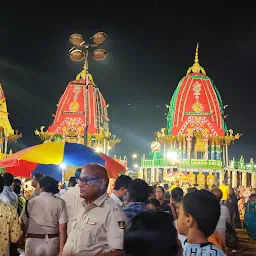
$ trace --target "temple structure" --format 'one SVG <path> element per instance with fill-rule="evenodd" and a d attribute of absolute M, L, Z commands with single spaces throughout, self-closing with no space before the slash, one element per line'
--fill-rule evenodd
<path fill-rule="evenodd" d="M 54 119 L 53 124 L 48 127 L 47 131 L 44 131 L 45 127 L 43 126 L 38 130 L 34 131 L 36 135 L 40 136 L 43 141 L 54 141 L 63 140 L 70 142 L 84 144 L 84 130 L 87 123 L 88 138 L 87 145 L 93 147 L 102 152 L 108 154 L 108 150 L 121 141 L 116 136 L 111 134 L 109 130 L 108 105 L 96 84 L 94 83 L 91 73 L 88 77 L 88 84 L 86 87 L 85 74 L 86 67 L 84 67 L 83 71 L 78 74 L 75 80 L 70 82 L 58 102 L 56 114 L 53 115 Z"/>
<path fill-rule="evenodd" d="M 217 182 L 222 183 L 225 178 L 235 186 L 239 183 L 242 184 L 237 177 L 237 170 L 245 173 L 251 171 L 250 167 L 246 172 L 243 157 L 235 164 L 229 161 L 228 148 L 234 141 L 240 138 L 241 134 L 237 133 L 235 135 L 232 129 L 228 129 L 225 121 L 226 117 L 224 112 L 227 105 L 223 105 L 219 91 L 211 79 L 207 75 L 205 70 L 199 63 L 199 58 L 198 54 L 199 46 L 197 44 L 194 63 L 187 71 L 187 75 L 182 78 L 173 94 L 169 105 L 166 105 L 168 112 L 166 115 L 166 128 L 162 128 L 161 131 L 156 133 L 156 140 L 151 145 L 151 151 L 147 160 L 144 154 L 141 161 L 141 168 L 139 172 L 139 177 L 143 178 L 149 182 L 168 180 L 172 181 L 177 179 L 194 184 L 198 184 L 202 186 L 208 185 L 210 186 Z M 255 174 L 251 180 L 256 185 Z M 254 168 L 254 164 L 251 163 Z M 234 170 L 236 164 L 236 169 Z"/>
<path fill-rule="evenodd" d="M 0 83 L 0 159 L 2 159 L 6 157 L 11 154 L 12 154 L 12 150 L 8 149 L 8 144 L 12 143 L 16 143 L 19 138 L 22 137 L 22 134 L 18 134 L 18 131 L 13 130 L 9 120 L 9 114 L 7 110 L 7 105 L 5 95 L 2 87 Z"/>

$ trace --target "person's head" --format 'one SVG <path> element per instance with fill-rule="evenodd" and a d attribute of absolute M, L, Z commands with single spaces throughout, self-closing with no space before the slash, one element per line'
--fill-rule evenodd
<path fill-rule="evenodd" d="M 73 187 L 77 184 L 77 180 L 76 177 L 70 177 L 68 184 L 68 187 Z"/>
<path fill-rule="evenodd" d="M 187 189 L 187 193 L 193 192 L 199 190 L 195 187 L 190 187 Z"/>
<path fill-rule="evenodd" d="M 15 185 L 13 189 L 13 191 L 14 191 L 16 195 L 20 195 L 21 191 L 21 187 L 19 185 Z"/>
<path fill-rule="evenodd" d="M 82 169 L 80 168 L 78 168 L 77 170 L 76 168 L 75 177 L 78 183 L 79 181 Z"/>
<path fill-rule="evenodd" d="M 4 186 L 11 186 L 13 184 L 14 178 L 12 174 L 10 173 L 5 173 L 3 174 L 4 182 Z"/>
<path fill-rule="evenodd" d="M 178 179 L 176 182 L 176 186 L 179 187 L 180 183 Z"/>
<path fill-rule="evenodd" d="M 0 194 L 3 190 L 4 186 L 4 179 L 2 175 L 0 173 Z"/>
<path fill-rule="evenodd" d="M 182 199 L 184 194 L 183 190 L 179 187 L 174 188 L 171 192 L 171 197 L 172 201 L 177 203 L 181 202 Z"/>
<path fill-rule="evenodd" d="M 32 186 L 35 188 L 37 188 L 40 181 L 44 176 L 42 173 L 35 173 L 32 177 Z"/>
<path fill-rule="evenodd" d="M 59 192 L 58 183 L 58 181 L 53 178 L 48 176 L 45 176 L 41 178 L 39 182 L 39 187 L 40 193 L 43 192 L 45 192 L 55 194 Z"/>
<path fill-rule="evenodd" d="M 116 179 L 114 187 L 114 191 L 117 197 L 121 199 L 126 196 L 128 191 L 128 187 L 132 180 L 132 178 L 128 176 L 124 175 L 119 176 L 117 179 Z"/>
<path fill-rule="evenodd" d="M 150 210 L 155 210 L 159 209 L 160 205 L 160 204 L 159 200 L 153 198 L 153 199 L 148 200 L 147 203 L 147 208 Z"/>
<path fill-rule="evenodd" d="M 155 192 L 156 199 L 160 200 L 164 200 L 165 195 L 165 191 L 163 187 L 161 186 L 157 186 Z"/>
<path fill-rule="evenodd" d="M 215 196 L 211 192 L 204 190 L 199 190 L 191 193 L 186 194 L 183 198 L 182 202 L 178 209 L 178 215 L 177 226 L 178 232 L 182 235 L 188 236 L 191 231 L 199 232 L 207 238 L 213 233 L 216 227 L 220 214 L 220 206 L 219 202 Z"/>
<path fill-rule="evenodd" d="M 80 197 L 88 201 L 88 202 L 92 202 L 106 192 L 108 187 L 109 181 L 107 170 L 103 166 L 96 164 L 88 164 L 83 167 L 81 172 L 79 185 L 80 189 Z"/>
<path fill-rule="evenodd" d="M 150 211 L 148 212 L 142 212 L 135 216 L 132 221 L 130 226 L 125 233 L 124 240 L 124 250 L 126 255 L 133 256 L 139 256 L 144 255 L 151 256 L 155 255 L 168 256 L 176 256 L 178 251 L 177 238 L 177 232 L 174 226 L 170 217 L 167 213 L 160 211 Z"/>
<path fill-rule="evenodd" d="M 128 187 L 128 191 L 132 201 L 135 202 L 141 202 L 146 203 L 148 199 L 149 195 L 149 187 L 147 183 L 143 180 L 139 179 L 135 179 L 130 183 Z"/>
<path fill-rule="evenodd" d="M 221 201 L 223 195 L 222 191 L 218 188 L 214 188 L 211 190 L 211 194 L 212 193 L 215 195 L 219 202 Z"/>
<path fill-rule="evenodd" d="M 21 187 L 21 183 L 22 185 L 21 180 L 15 178 L 13 181 L 12 187 L 13 191 L 17 194 L 15 191 L 15 188 L 16 186 Z"/>
<path fill-rule="evenodd" d="M 166 182 L 166 184 L 164 184 L 164 188 L 167 192 L 169 190 L 169 186 Z"/>
<path fill-rule="evenodd" d="M 22 183 L 21 180 L 15 178 L 13 181 L 13 185 L 21 186 Z"/>
<path fill-rule="evenodd" d="M 253 202 L 255 202 L 256 200 L 256 194 L 251 194 L 249 197 L 249 199 Z"/>

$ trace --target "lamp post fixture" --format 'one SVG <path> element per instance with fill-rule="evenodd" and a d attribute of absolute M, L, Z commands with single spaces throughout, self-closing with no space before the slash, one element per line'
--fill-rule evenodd
<path fill-rule="evenodd" d="M 89 105 L 88 100 L 88 89 L 89 83 L 88 85 L 89 80 L 88 65 L 88 61 L 89 51 L 92 55 L 93 59 L 98 60 L 103 60 L 105 59 L 107 55 L 107 51 L 104 49 L 98 47 L 106 40 L 107 36 L 104 32 L 96 32 L 90 39 L 94 42 L 93 43 L 89 44 L 85 42 L 82 35 L 76 33 L 71 35 L 69 40 L 73 45 L 73 46 L 69 51 L 69 55 L 72 61 L 78 62 L 83 61 L 84 61 L 85 84 L 86 88 L 85 92 L 86 92 L 84 103 L 85 120 L 84 135 L 84 145 L 87 146 L 88 134 L 88 109 Z"/>
<path fill-rule="evenodd" d="M 132 156 L 133 162 L 133 166 L 135 163 L 134 162 L 135 158 L 137 158 L 138 157 L 136 153 L 135 152 Z"/>

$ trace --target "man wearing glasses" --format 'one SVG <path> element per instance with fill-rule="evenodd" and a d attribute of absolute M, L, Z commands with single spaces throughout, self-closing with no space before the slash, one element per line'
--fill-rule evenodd
<path fill-rule="evenodd" d="M 83 207 L 81 207 L 75 218 L 73 220 L 71 225 L 72 227 L 63 251 L 63 256 L 84 256 L 82 255 L 90 256 L 123 249 L 123 240 L 125 224 L 128 220 L 122 209 L 110 198 L 106 192 L 108 187 L 109 180 L 107 172 L 105 168 L 96 164 L 90 164 L 83 167 L 81 172 L 79 185 L 80 189 L 80 197 L 84 199 L 82 203 Z"/>

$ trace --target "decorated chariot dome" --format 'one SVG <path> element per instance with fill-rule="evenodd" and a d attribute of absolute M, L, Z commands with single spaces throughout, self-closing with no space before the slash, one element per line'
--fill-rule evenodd
<path fill-rule="evenodd" d="M 227 128 L 224 118 L 224 108 L 220 94 L 217 88 L 211 79 L 207 75 L 205 70 L 199 63 L 198 51 L 199 45 L 197 44 L 194 63 L 192 67 L 189 68 L 185 77 L 180 80 L 170 102 L 167 118 L 167 134 L 178 135 L 185 135 L 188 137 L 193 137 L 194 132 L 201 132 L 202 136 L 206 139 L 210 136 L 224 136 Z"/>
<path fill-rule="evenodd" d="M 38 135 L 44 142 L 57 141 L 64 141 L 72 143 L 86 144 L 86 145 L 94 148 L 101 152 L 108 153 L 108 150 L 112 148 L 121 141 L 120 139 L 110 133 L 109 128 L 108 105 L 98 87 L 95 83 L 91 74 L 88 74 L 88 81 L 86 81 L 85 71 L 87 66 L 84 66 L 84 69 L 77 75 L 75 80 L 69 82 L 64 92 L 58 101 L 56 113 L 53 115 L 54 119 L 52 124 L 45 131 L 45 126 L 41 126 L 40 130 L 35 129 L 35 135 Z M 84 141 L 84 132 L 87 124 L 87 142 Z"/>
<path fill-rule="evenodd" d="M 57 110 L 54 116 L 53 124 L 49 126 L 48 131 L 53 133 L 60 134 L 64 138 L 70 136 L 84 137 L 84 129 L 87 118 L 88 132 L 90 134 L 99 133 L 102 128 L 105 132 L 109 130 L 108 121 L 109 121 L 107 111 L 108 106 L 104 98 L 99 89 L 93 80 L 92 75 L 89 75 L 88 84 L 88 90 L 86 93 L 85 79 L 85 75 L 83 70 L 76 78 L 76 80 L 70 82 L 66 88 L 57 105 Z M 87 99 L 85 96 L 87 92 Z M 88 105 L 86 101 L 88 99 Z"/>

